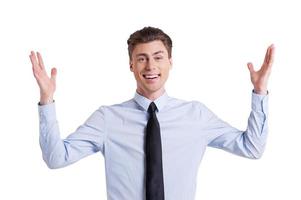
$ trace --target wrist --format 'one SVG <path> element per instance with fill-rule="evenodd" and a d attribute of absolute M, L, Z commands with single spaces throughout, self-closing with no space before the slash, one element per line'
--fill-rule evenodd
<path fill-rule="evenodd" d="M 267 89 L 258 89 L 254 88 L 253 91 L 257 94 L 262 95 L 266 95 L 268 93 Z"/>
<path fill-rule="evenodd" d="M 53 103 L 53 96 L 41 96 L 40 99 L 39 105 L 44 105 L 48 104 Z"/>

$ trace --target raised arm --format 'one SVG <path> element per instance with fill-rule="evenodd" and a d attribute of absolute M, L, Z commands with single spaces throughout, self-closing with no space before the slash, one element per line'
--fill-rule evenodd
<path fill-rule="evenodd" d="M 217 116 L 208 109 L 205 109 L 208 117 L 208 121 L 206 121 L 208 132 L 209 130 L 209 141 L 208 146 L 222 149 L 238 155 L 250 158 L 260 158 L 263 154 L 268 132 L 268 106 L 267 83 L 270 75 L 274 57 L 275 50 L 274 45 L 268 47 L 262 67 L 257 71 L 255 71 L 252 63 L 248 63 L 248 67 L 250 72 L 251 78 L 252 83 L 254 87 L 254 93 L 252 93 L 252 103 L 250 117 L 249 115 L 247 129 L 244 131 L 239 130 L 218 118 Z"/>
<path fill-rule="evenodd" d="M 40 104 L 42 105 L 47 104 L 53 102 L 53 97 L 56 87 L 56 78 L 57 72 L 56 68 L 52 68 L 51 70 L 51 74 L 50 78 L 47 74 L 43 61 L 41 54 L 39 52 L 35 53 L 36 52 L 31 51 L 30 58 L 32 64 L 32 68 L 34 76 L 37 81 L 38 85 L 40 89 Z"/>
<path fill-rule="evenodd" d="M 61 139 L 58 123 L 56 116 L 55 103 L 53 103 L 53 97 L 56 87 L 56 76 L 57 72 L 55 68 L 51 68 L 51 76 L 49 77 L 46 72 L 44 64 L 40 53 L 31 52 L 30 57 L 34 76 L 36 79 L 40 89 L 40 104 L 38 107 L 39 111 L 40 129 L 40 135 L 39 140 L 41 149 L 43 154 L 43 158 L 49 168 L 60 168 L 71 164 L 91 154 L 99 151 L 103 151 L 103 144 L 105 129 L 104 110 L 101 108 L 95 111 L 87 120 L 65 139 Z"/>

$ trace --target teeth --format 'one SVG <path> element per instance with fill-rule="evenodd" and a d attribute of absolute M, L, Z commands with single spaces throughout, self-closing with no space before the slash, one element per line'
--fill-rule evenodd
<path fill-rule="evenodd" d="M 145 78 L 149 79 L 153 79 L 158 77 L 158 75 L 144 75 Z"/>

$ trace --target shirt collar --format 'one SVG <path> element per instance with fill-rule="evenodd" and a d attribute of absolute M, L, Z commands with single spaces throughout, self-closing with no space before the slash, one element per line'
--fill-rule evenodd
<path fill-rule="evenodd" d="M 165 91 L 160 97 L 159 97 L 153 101 L 152 101 L 145 97 L 141 95 L 136 92 L 134 98 L 134 99 L 138 105 L 139 105 L 146 111 L 147 111 L 149 106 L 151 102 L 154 102 L 157 107 L 159 113 L 162 109 L 163 109 L 165 105 L 166 105 L 169 98 L 169 97 Z"/>

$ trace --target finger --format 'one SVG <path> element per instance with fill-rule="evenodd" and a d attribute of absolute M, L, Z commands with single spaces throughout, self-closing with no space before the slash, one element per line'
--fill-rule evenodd
<path fill-rule="evenodd" d="M 264 70 L 266 71 L 270 71 L 273 63 L 274 61 L 275 48 L 273 44 L 269 46 L 268 51 L 268 58 L 264 66 Z"/>
<path fill-rule="evenodd" d="M 248 63 L 247 64 L 248 68 L 251 74 L 255 72 L 253 64 L 250 62 Z"/>
<path fill-rule="evenodd" d="M 38 65 L 38 63 L 34 52 L 32 51 L 31 50 L 31 55 L 29 56 L 33 67 L 37 67 Z"/>
<path fill-rule="evenodd" d="M 266 52 L 263 65 L 267 64 L 269 61 L 270 51 L 270 47 L 268 47 L 266 51 Z"/>
<path fill-rule="evenodd" d="M 38 52 L 37 51 L 38 62 L 39 60 L 39 65 L 41 69 L 45 69 L 42 57 L 40 53 Z"/>
<path fill-rule="evenodd" d="M 56 81 L 57 71 L 57 69 L 56 68 L 52 68 L 51 71 L 51 79 L 55 81 L 54 82 Z"/>
<path fill-rule="evenodd" d="M 38 63 L 34 52 L 32 51 L 31 50 L 31 55 L 29 56 L 32 64 L 33 75 L 34 73 L 34 75 L 36 79 L 40 71 L 40 66 L 39 68 Z"/>
<path fill-rule="evenodd" d="M 270 44 L 269 50 L 270 48 L 269 56 L 269 60 L 268 64 L 270 67 L 273 63 L 274 61 L 275 51 L 275 47 L 273 43 L 271 46 Z"/>

